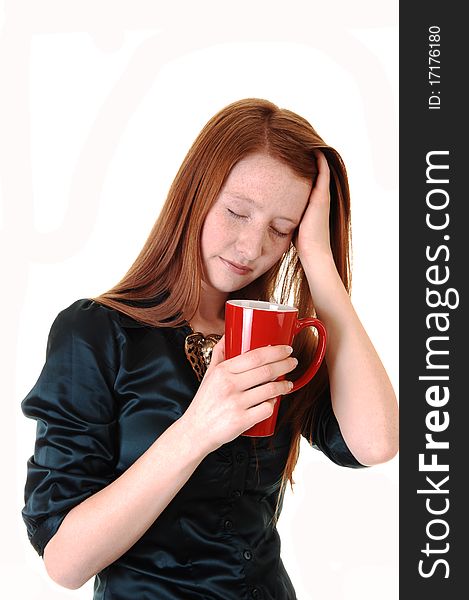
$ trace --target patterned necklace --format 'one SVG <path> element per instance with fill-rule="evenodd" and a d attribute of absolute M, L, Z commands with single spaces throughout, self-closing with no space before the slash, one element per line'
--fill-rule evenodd
<path fill-rule="evenodd" d="M 192 332 L 185 339 L 185 353 L 199 381 L 201 382 L 210 363 L 213 349 L 217 342 L 221 339 L 222 335 L 213 333 L 205 336 L 200 332 L 195 332 L 190 322 L 187 322 Z"/>

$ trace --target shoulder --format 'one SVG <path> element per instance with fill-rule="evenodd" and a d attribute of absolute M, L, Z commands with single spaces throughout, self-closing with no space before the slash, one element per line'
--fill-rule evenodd
<path fill-rule="evenodd" d="M 80 329 L 89 329 L 93 331 L 96 327 L 100 328 L 104 328 L 112 326 L 126 328 L 148 328 L 149 326 L 136 320 L 123 312 L 107 306 L 89 298 L 83 298 L 75 301 L 70 305 L 59 312 L 54 322 L 58 325 L 62 325 Z"/>
<path fill-rule="evenodd" d="M 121 345 L 118 326 L 113 312 L 89 299 L 79 299 L 59 312 L 52 323 L 47 341 L 45 362 L 37 381 L 22 403 L 22 408 L 25 416 L 39 417 L 45 422 L 62 411 L 66 415 L 80 414 L 90 422 L 109 422 L 113 415 L 114 407 L 112 392 L 117 373 L 120 365 Z"/>
<path fill-rule="evenodd" d="M 187 335 L 187 327 L 174 328 L 162 327 L 156 327 L 143 323 L 120 311 L 87 298 L 82 298 L 74 302 L 66 308 L 59 312 L 52 325 L 50 332 L 48 345 L 53 344 L 57 346 L 57 342 L 79 344 L 90 349 L 105 352 L 108 357 L 112 356 L 114 365 L 119 354 L 125 353 L 125 348 L 129 345 L 133 348 L 149 338 L 154 340 L 156 336 L 161 339 L 169 337 L 174 342 L 174 336 Z"/>
<path fill-rule="evenodd" d="M 56 353 L 71 352 L 77 358 L 81 356 L 89 356 L 99 354 L 104 362 L 115 369 L 120 344 L 119 340 L 120 326 L 118 312 L 87 298 L 83 298 L 76 301 L 59 312 L 51 325 L 47 347 L 47 356 Z"/>
<path fill-rule="evenodd" d="M 70 305 L 59 312 L 57 318 L 62 321 L 70 323 L 85 323 L 91 319 L 103 321 L 109 319 L 116 311 L 102 305 L 89 298 L 83 298 L 75 301 Z"/>
<path fill-rule="evenodd" d="M 113 356 L 113 363 L 128 343 L 134 344 L 142 341 L 151 333 L 155 335 L 168 335 L 168 331 L 174 334 L 175 330 L 167 328 L 156 328 L 141 322 L 122 312 L 88 298 L 83 298 L 75 301 L 70 305 L 58 313 L 51 326 L 48 345 L 52 344 L 56 346 L 65 343 L 84 346 L 92 350 L 103 352 L 109 357 Z"/>
<path fill-rule="evenodd" d="M 115 328 L 117 320 L 117 311 L 99 304 L 93 300 L 85 298 L 77 300 L 67 307 L 59 312 L 53 322 L 51 331 L 54 333 L 69 332 L 70 333 L 84 335 L 88 337 L 97 337 L 110 330 Z"/>

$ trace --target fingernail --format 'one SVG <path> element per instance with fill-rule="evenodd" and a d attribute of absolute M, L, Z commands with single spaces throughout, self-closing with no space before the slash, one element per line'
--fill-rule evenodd
<path fill-rule="evenodd" d="M 294 385 L 292 381 L 288 381 L 289 390 L 291 391 L 292 390 Z"/>
<path fill-rule="evenodd" d="M 285 345 L 285 349 L 288 354 L 291 354 L 293 352 L 293 348 L 292 347 L 287 345 L 286 347 Z"/>

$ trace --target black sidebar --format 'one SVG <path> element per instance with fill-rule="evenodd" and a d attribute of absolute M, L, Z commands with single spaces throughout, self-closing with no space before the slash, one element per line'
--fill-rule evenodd
<path fill-rule="evenodd" d="M 400 406 L 400 599 L 451 600 L 466 597 L 469 577 L 468 555 L 469 533 L 468 470 L 469 454 L 469 370 L 467 293 L 469 228 L 469 173 L 468 98 L 467 94 L 469 25 L 463 14 L 464 3 L 429 1 L 420 3 L 400 2 Z"/>

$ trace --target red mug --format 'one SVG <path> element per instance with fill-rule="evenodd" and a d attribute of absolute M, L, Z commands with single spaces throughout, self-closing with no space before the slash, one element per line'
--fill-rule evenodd
<path fill-rule="evenodd" d="M 228 300 L 225 306 L 225 358 L 229 359 L 253 349 L 270 345 L 292 345 L 293 338 L 298 332 L 306 327 L 314 327 L 318 333 L 318 343 L 310 365 L 304 374 L 295 381 L 291 392 L 298 390 L 309 382 L 316 373 L 320 366 L 325 354 L 327 334 L 323 323 L 315 318 L 308 318 L 298 319 L 298 309 L 294 307 L 265 301 L 241 300 Z M 268 418 L 262 421 L 245 431 L 242 435 L 252 437 L 266 437 L 274 434 L 281 397 L 279 396 L 274 406 L 273 414 Z M 285 379 L 285 375 L 281 375 L 277 380 Z"/>

